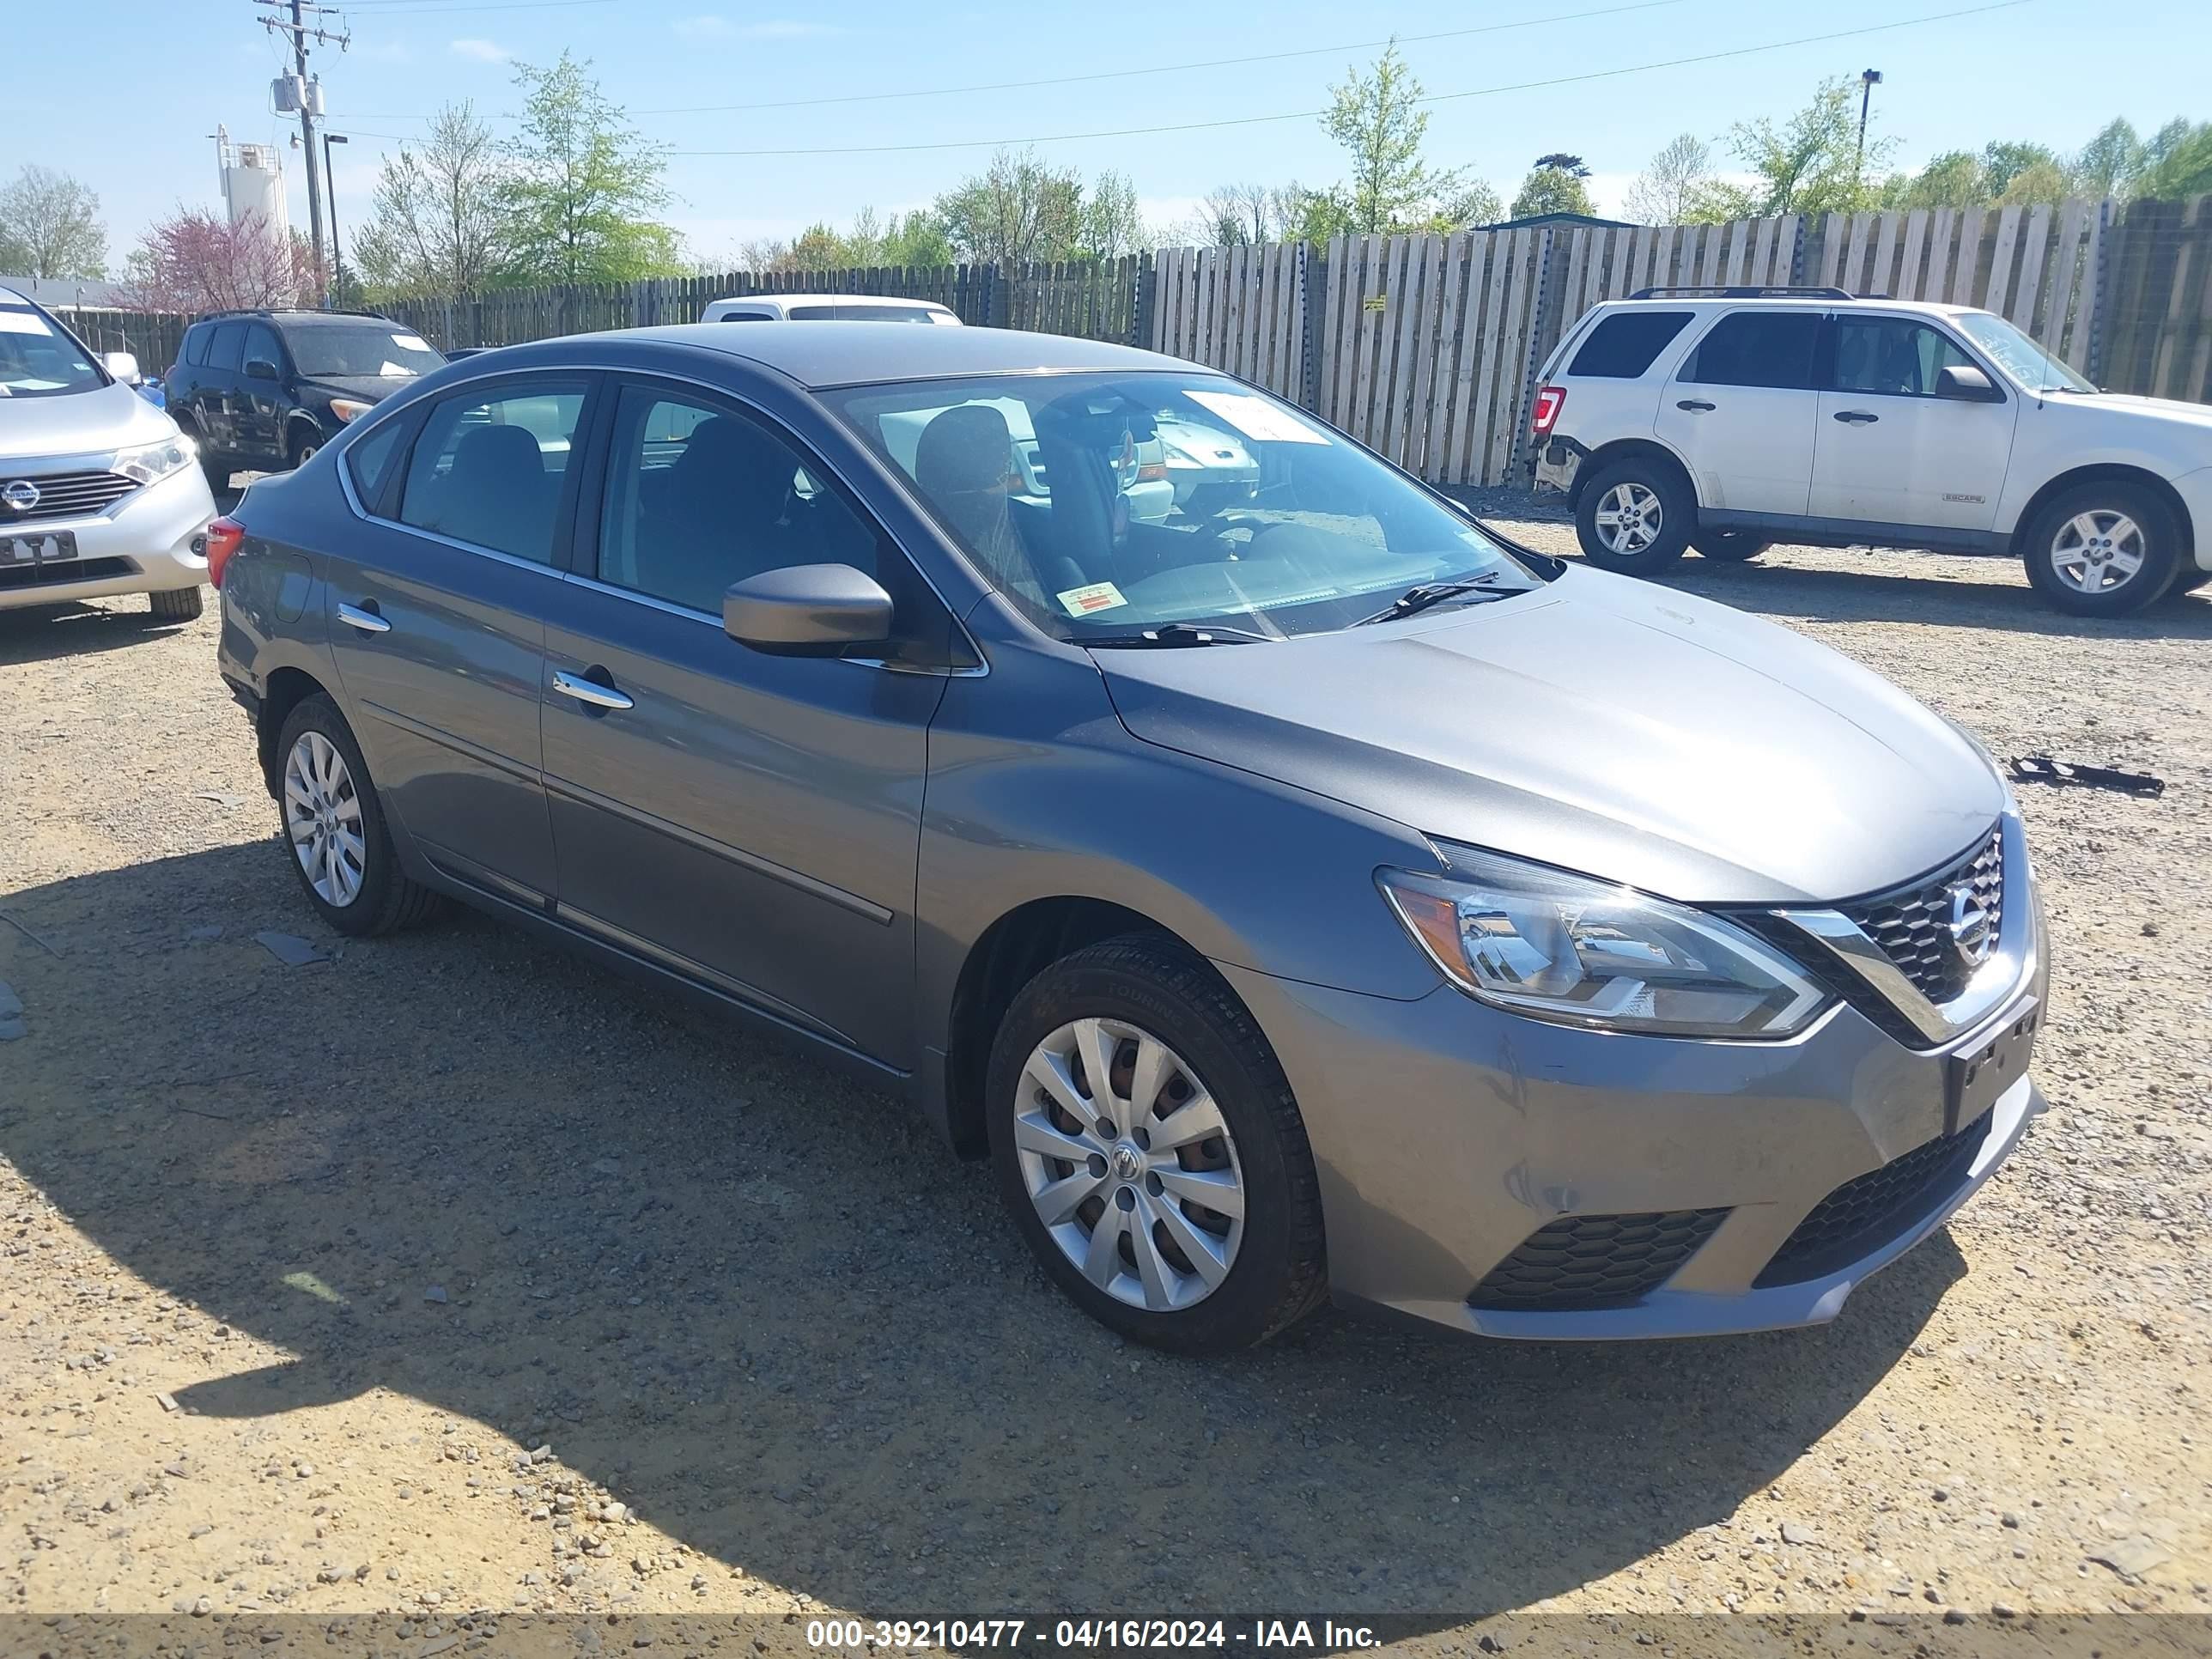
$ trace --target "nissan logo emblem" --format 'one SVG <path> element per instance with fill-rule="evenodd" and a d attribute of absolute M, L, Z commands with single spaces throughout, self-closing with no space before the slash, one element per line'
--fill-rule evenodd
<path fill-rule="evenodd" d="M 36 507 L 40 498 L 40 493 L 37 486 L 26 480 L 17 479 L 0 488 L 0 501 L 4 501 L 7 506 L 19 513 L 27 513 Z"/>
<path fill-rule="evenodd" d="M 1989 957 L 1994 942 L 1989 914 L 1971 882 L 1950 887 L 1948 930 L 1955 951 L 1968 968 L 1977 967 Z"/>

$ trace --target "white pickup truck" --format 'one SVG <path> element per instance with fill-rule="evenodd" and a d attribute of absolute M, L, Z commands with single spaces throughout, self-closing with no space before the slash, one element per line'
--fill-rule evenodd
<path fill-rule="evenodd" d="M 2034 587 L 2058 610 L 2087 616 L 2120 616 L 2212 580 L 2212 407 L 2102 392 L 2001 316 L 1962 306 L 1853 298 L 1839 289 L 1656 289 L 1592 308 L 1545 363 L 1533 410 L 1539 486 L 1568 493 L 1584 556 L 1601 567 L 1649 576 L 1693 549 L 1717 560 L 1748 560 L 1776 543 L 1911 547 L 2021 557 Z"/>

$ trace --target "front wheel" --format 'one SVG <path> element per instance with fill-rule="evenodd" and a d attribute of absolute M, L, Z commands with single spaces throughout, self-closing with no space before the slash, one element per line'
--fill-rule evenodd
<path fill-rule="evenodd" d="M 2025 562 L 2030 581 L 2050 605 L 2071 615 L 2114 617 L 2136 613 L 2166 595 L 2179 563 L 2179 537 L 2166 507 L 2146 488 L 2124 482 L 2094 482 L 2062 492 L 2035 516 L 2026 534 Z"/>
<path fill-rule="evenodd" d="M 2212 581 L 2212 572 L 2185 566 L 2177 574 L 2166 594 L 2167 598 L 2179 598 L 2199 590 Z"/>
<path fill-rule="evenodd" d="M 1586 486 L 1578 500 L 1576 519 L 1577 538 L 1585 559 L 1601 568 L 1638 576 L 1656 575 L 1677 562 L 1687 546 L 1697 505 L 1686 480 L 1671 468 L 1633 458 L 1607 467 Z"/>
<path fill-rule="evenodd" d="M 294 428 L 288 446 L 288 457 L 289 466 L 295 471 L 313 458 L 324 445 L 319 430 L 304 426 Z"/>
<path fill-rule="evenodd" d="M 1004 1196 L 1032 1251 L 1066 1294 L 1100 1322 L 1139 1342 L 1187 1354 L 1227 1352 L 1263 1341 L 1308 1316 L 1325 1296 L 1326 1273 L 1317 1179 L 1300 1115 L 1279 1063 L 1250 1017 L 1215 971 L 1177 945 L 1155 935 L 1133 934 L 1083 949 L 1048 967 L 1019 993 L 1000 1027 L 987 1073 L 990 1142 Z"/>
<path fill-rule="evenodd" d="M 1772 543 L 1749 532 L 1701 529 L 1691 538 L 1691 544 L 1704 558 L 1723 562 L 1745 562 L 1757 558 L 1771 546 Z"/>
<path fill-rule="evenodd" d="M 198 586 L 187 588 L 150 592 L 149 596 L 150 614 L 156 621 L 181 623 L 196 619 L 203 614 L 204 605 L 203 591 Z"/>

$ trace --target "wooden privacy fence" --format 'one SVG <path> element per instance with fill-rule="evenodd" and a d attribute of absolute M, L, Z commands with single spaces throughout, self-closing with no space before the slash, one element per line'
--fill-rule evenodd
<path fill-rule="evenodd" d="M 1982 307 L 2007 317 L 2065 361 L 2110 389 L 2212 403 L 2212 197 L 2185 202 L 2106 202 L 1765 218 L 1697 227 L 1544 227 L 1226 247 L 1171 248 L 1112 260 L 1000 266 L 987 264 L 718 276 L 398 301 L 386 313 L 445 347 L 509 344 L 580 331 L 696 321 L 709 300 L 760 293 L 824 292 L 933 299 L 975 325 L 1016 327 L 1139 344 L 1225 370 L 1302 404 L 1412 471 L 1437 483 L 1488 486 L 1528 477 L 1527 415 L 1540 363 L 1591 306 L 1650 287 L 1810 284 Z M 131 349 L 154 374 L 173 361 L 186 318 L 164 313 L 78 312 L 75 323 L 96 348 Z"/>

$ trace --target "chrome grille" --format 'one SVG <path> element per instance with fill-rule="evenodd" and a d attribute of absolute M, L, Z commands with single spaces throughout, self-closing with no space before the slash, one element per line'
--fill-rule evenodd
<path fill-rule="evenodd" d="M 18 481 L 37 489 L 38 501 L 26 511 L 7 504 L 0 496 L 0 534 L 4 534 L 9 525 L 94 514 L 103 511 L 140 487 L 131 479 L 112 471 L 94 471 L 46 474 L 10 474 L 0 469 L 0 493 Z"/>
<path fill-rule="evenodd" d="M 1969 881 L 1987 915 L 1992 939 L 2001 937 L 2004 888 L 2001 834 L 1995 833 L 1950 865 L 1896 890 L 1839 905 L 1838 908 L 1872 939 L 1929 1001 L 1941 1006 L 1961 994 L 1970 975 L 1970 967 L 1954 946 L 1948 929 L 1952 887 Z"/>

